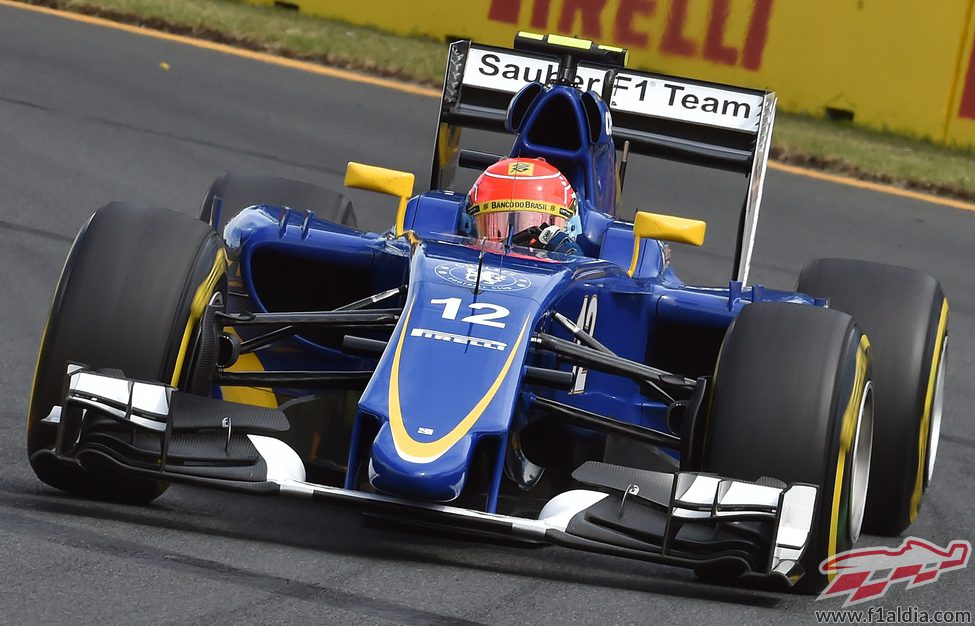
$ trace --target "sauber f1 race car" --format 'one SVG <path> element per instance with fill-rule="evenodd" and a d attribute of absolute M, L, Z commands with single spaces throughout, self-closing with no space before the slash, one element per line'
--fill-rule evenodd
<path fill-rule="evenodd" d="M 626 51 L 578 39 L 520 32 L 512 50 L 456 41 L 449 49 L 429 190 L 415 195 L 413 174 L 350 162 L 345 185 L 398 197 L 395 223 L 388 232 L 361 232 L 350 201 L 335 191 L 272 176 L 227 174 L 211 185 L 199 218 L 133 203 L 112 203 L 96 211 L 69 251 L 41 343 L 29 410 L 27 440 L 30 463 L 41 481 L 76 495 L 137 503 L 150 502 L 175 482 L 250 493 L 300 496 L 425 526 L 572 548 L 690 568 L 709 581 L 757 578 L 808 592 L 824 587 L 820 562 L 852 546 L 861 532 L 897 535 L 914 522 L 933 470 L 942 415 L 948 304 L 938 281 L 917 271 L 864 261 L 819 259 L 803 268 L 794 293 L 747 283 L 777 98 L 771 93 L 625 69 Z M 667 241 L 702 245 L 704 222 L 638 211 L 632 223 L 617 216 L 630 153 L 737 172 L 747 177 L 732 278 L 724 287 L 687 286 L 673 270 Z M 567 202 L 533 204 L 525 199 L 473 204 L 467 187 L 454 185 L 458 168 L 492 171 L 500 162 L 510 169 L 495 178 L 515 184 L 539 162 L 557 169 Z M 523 237 L 516 231 L 514 207 L 562 219 L 563 249 L 542 245 L 551 222 Z M 515 138 L 507 156 L 460 148 L 464 129 L 510 133 Z M 473 220 L 482 208 L 498 232 L 480 232 Z"/>

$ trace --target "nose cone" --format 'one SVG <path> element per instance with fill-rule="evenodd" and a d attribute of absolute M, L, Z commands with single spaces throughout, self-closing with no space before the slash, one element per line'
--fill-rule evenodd
<path fill-rule="evenodd" d="M 504 438 L 516 413 L 523 368 L 531 331 L 543 310 L 570 282 L 577 265 L 504 254 L 481 257 L 479 249 L 463 244 L 423 241 L 412 252 L 409 297 L 401 319 L 359 402 L 360 417 L 380 427 L 369 451 L 369 480 L 376 490 L 419 501 L 442 502 L 458 499 L 465 485 L 469 464 L 476 461 L 475 449 L 481 438 Z M 356 453 L 350 472 L 357 471 L 360 458 Z M 498 459 L 490 476 L 497 476 Z"/>
<path fill-rule="evenodd" d="M 446 502 L 456 499 L 462 491 L 474 446 L 472 434 L 467 434 L 436 459 L 412 459 L 401 451 L 397 451 L 388 421 L 381 428 L 373 443 L 369 472 L 370 483 L 376 490 L 410 499 L 437 502 Z"/>

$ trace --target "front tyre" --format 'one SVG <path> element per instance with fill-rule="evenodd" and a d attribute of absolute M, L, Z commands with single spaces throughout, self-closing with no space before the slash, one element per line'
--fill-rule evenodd
<path fill-rule="evenodd" d="M 860 533 L 866 501 L 872 438 L 873 408 L 869 343 L 849 315 L 816 307 L 782 303 L 759 303 L 746 306 L 728 329 L 718 360 L 702 458 L 703 471 L 754 482 L 764 476 L 790 483 L 811 483 L 819 489 L 809 540 L 800 562 L 805 572 L 796 589 L 810 593 L 822 589 L 828 580 L 819 570 L 820 562 L 853 546 Z"/>
<path fill-rule="evenodd" d="M 95 368 L 119 369 L 129 378 L 161 382 L 187 390 L 203 391 L 194 365 L 203 314 L 215 293 L 226 290 L 226 256 L 220 237 L 203 222 L 175 212 L 132 203 L 112 203 L 98 210 L 81 230 L 71 248 L 58 283 L 39 350 L 27 421 L 27 450 L 33 470 L 44 483 L 77 495 L 133 503 L 149 502 L 163 493 L 167 483 L 126 476 L 59 460 L 52 452 L 58 427 L 42 421 L 62 399 L 66 365 L 69 360 Z"/>

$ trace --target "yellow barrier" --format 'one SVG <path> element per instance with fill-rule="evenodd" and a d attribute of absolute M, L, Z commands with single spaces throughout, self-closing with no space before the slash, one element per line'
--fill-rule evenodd
<path fill-rule="evenodd" d="M 775 90 L 783 110 L 821 115 L 830 111 L 870 126 L 929 138 L 935 141 L 975 145 L 975 58 L 973 54 L 973 0 L 942 0 L 920 3 L 915 0 L 525 0 L 374 0 L 356 3 L 331 0 L 289 0 L 303 12 L 408 35 L 422 35 L 447 40 L 467 37 L 483 43 L 508 46 L 519 29 L 575 35 L 629 48 L 632 67 Z M 250 0 L 267 5 L 269 0 Z"/>

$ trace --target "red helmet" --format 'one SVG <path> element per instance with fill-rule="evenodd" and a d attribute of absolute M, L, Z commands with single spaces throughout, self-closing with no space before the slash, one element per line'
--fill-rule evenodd
<path fill-rule="evenodd" d="M 477 235 L 493 241 L 500 241 L 534 226 L 543 229 L 547 226 L 555 226 L 564 229 L 577 210 L 576 196 L 568 180 L 553 166 L 540 158 L 510 158 L 501 160 L 487 168 L 479 177 L 468 194 L 466 210 L 473 220 Z"/>

